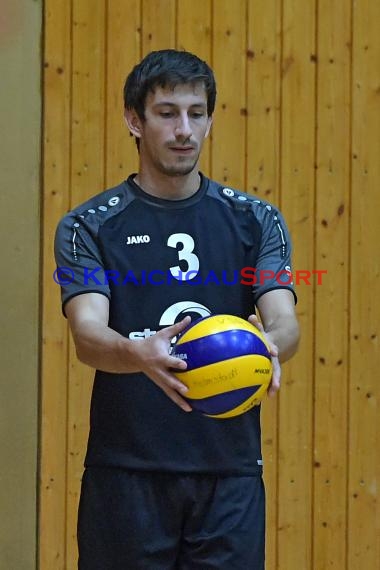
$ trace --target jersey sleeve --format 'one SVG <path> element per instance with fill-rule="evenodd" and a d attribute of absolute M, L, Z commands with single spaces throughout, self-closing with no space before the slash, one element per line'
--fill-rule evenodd
<path fill-rule="evenodd" d="M 282 214 L 274 207 L 264 202 L 257 200 L 254 204 L 254 212 L 261 226 L 262 231 L 260 248 L 256 262 L 253 283 L 253 292 L 255 305 L 263 294 L 276 289 L 287 289 L 292 291 L 296 302 L 297 298 L 295 293 L 292 272 L 292 265 L 291 261 L 292 247 L 290 235 Z"/>
<path fill-rule="evenodd" d="M 54 274 L 54 280 L 60 285 L 63 311 L 66 301 L 80 294 L 97 292 L 110 298 L 110 291 L 107 276 L 97 242 L 97 236 L 98 228 L 96 224 L 89 225 L 82 217 L 71 212 L 62 219 L 57 228 L 55 239 L 55 256 L 57 268 Z"/>

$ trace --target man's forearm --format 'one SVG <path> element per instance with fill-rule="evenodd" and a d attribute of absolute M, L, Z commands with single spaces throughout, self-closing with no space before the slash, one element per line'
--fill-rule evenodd
<path fill-rule="evenodd" d="M 130 373 L 139 371 L 139 367 L 136 362 L 135 346 L 133 344 L 140 341 L 132 341 L 124 337 L 109 327 L 94 321 L 89 320 L 82 322 L 78 328 L 72 330 L 73 336 L 75 343 L 77 355 L 80 361 L 96 369 L 113 373 Z"/>
<path fill-rule="evenodd" d="M 299 327 L 296 320 L 287 316 L 282 316 L 272 323 L 269 324 L 265 331 L 271 342 L 272 342 L 278 347 L 280 363 L 288 360 L 296 353 L 299 342 Z"/>

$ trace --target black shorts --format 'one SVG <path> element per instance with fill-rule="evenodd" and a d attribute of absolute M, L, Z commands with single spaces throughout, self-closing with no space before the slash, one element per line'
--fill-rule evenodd
<path fill-rule="evenodd" d="M 211 475 L 187 475 L 177 474 L 133 472 L 109 468 L 88 468 L 83 477 L 78 523 L 79 570 L 264 570 L 265 532 L 265 498 L 263 482 L 261 476 L 223 477 Z"/>

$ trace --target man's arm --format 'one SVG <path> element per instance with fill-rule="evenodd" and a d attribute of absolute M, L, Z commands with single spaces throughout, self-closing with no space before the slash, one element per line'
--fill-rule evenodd
<path fill-rule="evenodd" d="M 170 356 L 169 352 L 171 339 L 182 331 L 190 322 L 189 316 L 176 324 L 162 330 L 147 339 L 135 340 L 130 340 L 124 337 L 108 326 L 109 314 L 109 302 L 106 296 L 96 293 L 87 293 L 76 296 L 67 302 L 65 309 L 75 343 L 77 355 L 80 361 L 96 369 L 113 373 L 124 373 L 143 372 L 154 382 L 178 405 L 186 411 L 191 411 L 191 407 L 187 403 L 179 394 L 186 394 L 187 388 L 172 374 L 171 369 L 186 369 L 186 363 L 180 359 Z"/>
<path fill-rule="evenodd" d="M 290 359 L 297 351 L 299 339 L 299 327 L 297 317 L 295 312 L 294 297 L 293 293 L 286 289 L 276 289 L 263 294 L 259 299 L 257 304 L 265 331 L 270 341 L 278 347 L 278 354 L 280 362 L 284 362 Z"/>
<path fill-rule="evenodd" d="M 295 312 L 294 297 L 291 291 L 284 289 L 276 289 L 263 294 L 259 299 L 257 303 L 262 323 L 261 327 L 256 316 L 250 316 L 249 321 L 263 331 L 270 345 L 273 365 L 273 372 L 272 381 L 268 393 L 271 396 L 277 392 L 280 386 L 280 381 L 281 373 L 280 362 L 284 362 L 290 359 L 297 351 L 300 335 L 297 317 Z"/>

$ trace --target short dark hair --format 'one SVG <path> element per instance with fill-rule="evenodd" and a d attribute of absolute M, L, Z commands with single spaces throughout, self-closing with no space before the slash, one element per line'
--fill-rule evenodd
<path fill-rule="evenodd" d="M 123 92 L 124 96 L 124 108 L 135 110 L 140 119 L 144 121 L 146 99 L 149 92 L 154 92 L 156 87 L 169 88 L 173 89 L 178 85 L 203 82 L 207 96 L 207 112 L 210 117 L 215 109 L 216 93 L 216 85 L 213 72 L 209 65 L 190 52 L 171 49 L 150 52 L 140 63 L 136 65 L 126 79 Z"/>

